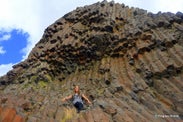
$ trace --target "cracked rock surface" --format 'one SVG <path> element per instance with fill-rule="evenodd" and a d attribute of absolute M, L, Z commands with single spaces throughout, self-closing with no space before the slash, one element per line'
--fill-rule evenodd
<path fill-rule="evenodd" d="M 26 60 L 14 66 L 12 70 L 8 72 L 5 76 L 0 77 L 0 122 L 93 122 L 177 122 L 182 121 L 183 105 L 183 13 L 179 12 L 175 14 L 167 12 L 154 14 L 138 8 L 130 8 L 122 4 L 103 1 L 88 6 L 80 7 L 64 16 L 45 29 L 45 31 L 41 39 L 34 47 Z M 85 105 L 86 110 L 78 114 L 70 101 L 62 103 L 61 99 L 66 96 L 73 93 L 73 86 L 78 84 L 81 88 L 81 92 L 86 94 L 92 102 L 92 105 Z M 166 115 L 170 117 L 163 117 L 160 115 Z"/>

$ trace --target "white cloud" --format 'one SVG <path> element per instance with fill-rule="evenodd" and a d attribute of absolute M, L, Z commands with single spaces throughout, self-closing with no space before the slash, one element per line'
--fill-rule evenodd
<path fill-rule="evenodd" d="M 8 40 L 12 37 L 11 36 L 10 34 L 6 34 L 1 37 L 0 38 L 0 42 Z M 6 52 L 3 48 L 3 47 L 0 43 L 0 54 L 5 54 Z"/>
<path fill-rule="evenodd" d="M 98 1 L 104 1 L 102 0 L 0 0 L 0 31 L 4 31 L 9 32 L 13 29 L 23 30 L 23 31 L 28 33 L 30 36 L 27 41 L 27 46 L 23 49 L 24 53 L 23 59 L 25 59 L 28 55 L 31 50 L 34 46 L 40 39 L 43 33 L 45 28 L 61 17 L 65 14 L 73 10 L 77 7 L 87 5 L 94 3 Z M 124 3 L 127 5 L 146 9 L 155 13 L 159 11 L 173 11 L 171 12 L 183 11 L 183 1 L 181 0 L 128 0 L 115 0 L 115 2 Z"/>
<path fill-rule="evenodd" d="M 0 46 L 0 54 L 3 54 L 7 52 L 4 50 L 2 46 Z"/>
<path fill-rule="evenodd" d="M 11 63 L 9 64 L 4 64 L 0 65 L 0 76 L 5 75 L 8 71 L 12 69 L 13 64 Z"/>
<path fill-rule="evenodd" d="M 11 35 L 10 34 L 6 34 L 1 37 L 0 38 L 0 42 L 3 41 L 9 40 L 11 37 Z"/>
<path fill-rule="evenodd" d="M 175 13 L 179 11 L 183 12 L 183 0 L 172 0 L 174 1 L 170 0 L 114 0 L 117 2 L 122 3 L 122 1 L 125 5 L 129 5 L 131 7 L 135 7 L 142 8 L 149 11 L 150 12 L 156 13 L 160 11 L 165 12 L 171 12 Z"/>
<path fill-rule="evenodd" d="M 10 34 L 6 34 L 1 37 L 0 38 L 0 42 L 8 40 L 12 37 L 11 36 Z M 3 48 L 3 45 L 2 47 L 0 43 L 0 55 L 3 54 L 7 53 L 6 52 Z M 1 31 L 0 33 L 1 35 Z M 0 68 L 0 70 L 1 70 L 1 69 Z"/>

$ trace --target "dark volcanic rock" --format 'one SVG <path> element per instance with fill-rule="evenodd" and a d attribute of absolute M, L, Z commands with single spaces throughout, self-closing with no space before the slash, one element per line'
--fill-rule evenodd
<path fill-rule="evenodd" d="M 119 122 L 123 121 L 130 122 L 145 122 L 149 121 L 154 122 L 174 121 L 176 122 L 181 121 L 181 115 L 183 112 L 183 83 L 182 85 L 183 69 L 183 13 L 179 12 L 175 14 L 169 12 L 154 14 L 138 8 L 130 8 L 122 4 L 112 2 L 102 1 L 89 6 L 79 7 L 75 10 L 67 14 L 48 27 L 46 29 L 41 39 L 36 45 L 26 60 L 14 66 L 13 70 L 9 71 L 6 75 L 0 78 L 0 114 L 0 122 L 21 122 L 26 121 L 30 122 L 35 121 L 56 122 L 60 121 L 85 122 Z M 70 102 L 62 103 L 61 99 L 67 95 L 72 94 L 72 89 L 75 84 L 80 85 L 82 92 L 86 94 L 91 100 L 93 104 L 89 106 L 85 105 L 86 110 L 83 111 L 78 115 Z M 165 115 L 170 117 L 161 117 Z"/>

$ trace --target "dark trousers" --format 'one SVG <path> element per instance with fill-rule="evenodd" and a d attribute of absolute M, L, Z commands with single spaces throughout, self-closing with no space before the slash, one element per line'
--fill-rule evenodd
<path fill-rule="evenodd" d="M 80 102 L 76 102 L 74 105 L 78 111 L 78 112 L 82 110 L 83 108 L 83 104 Z"/>

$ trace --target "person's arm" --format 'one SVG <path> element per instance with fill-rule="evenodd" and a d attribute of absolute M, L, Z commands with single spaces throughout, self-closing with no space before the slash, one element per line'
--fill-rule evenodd
<path fill-rule="evenodd" d="M 71 99 L 72 97 L 72 95 L 70 95 L 62 99 L 63 103 L 64 102 L 67 100 Z"/>
<path fill-rule="evenodd" d="M 90 100 L 83 94 L 82 93 L 82 97 L 90 104 L 91 104 Z"/>

